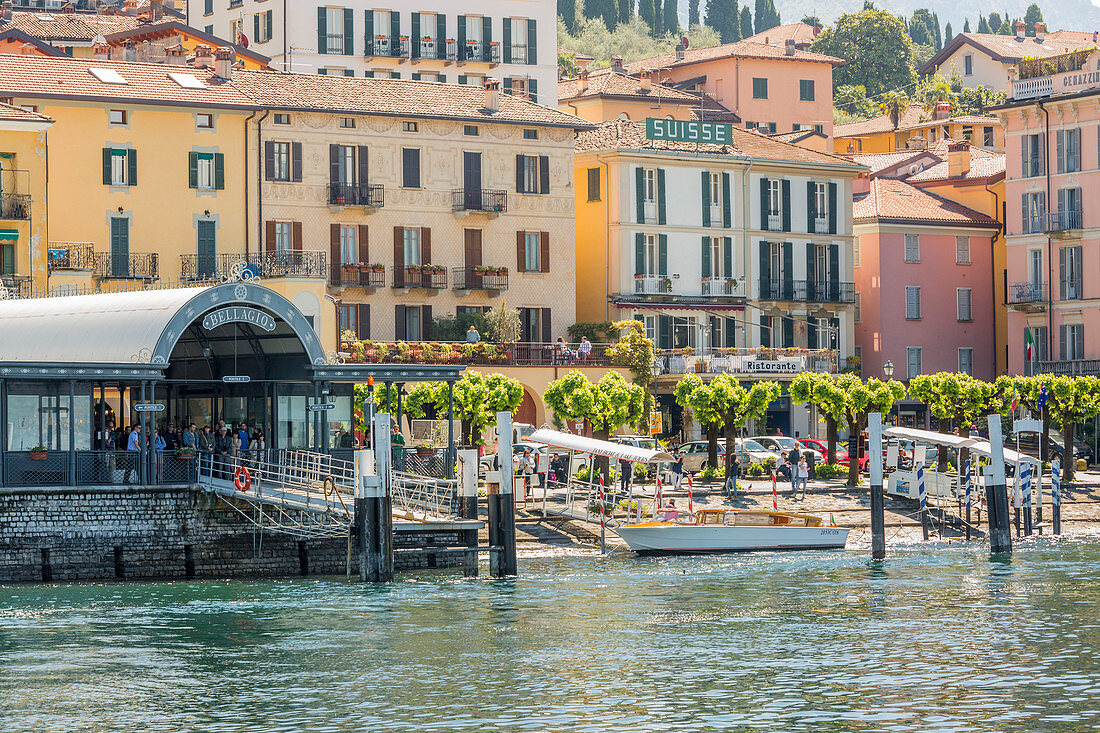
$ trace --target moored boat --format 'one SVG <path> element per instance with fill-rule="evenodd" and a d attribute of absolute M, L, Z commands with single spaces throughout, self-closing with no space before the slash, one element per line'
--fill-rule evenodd
<path fill-rule="evenodd" d="M 805 514 L 748 510 L 703 509 L 693 513 L 669 508 L 658 509 L 653 520 L 616 527 L 614 531 L 638 554 L 702 554 L 766 550 L 843 549 L 850 529 L 826 525 L 820 517 Z"/>

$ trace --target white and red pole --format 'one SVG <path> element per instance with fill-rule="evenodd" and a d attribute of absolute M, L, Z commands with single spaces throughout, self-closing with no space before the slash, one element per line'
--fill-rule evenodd
<path fill-rule="evenodd" d="M 688 508 L 689 513 L 693 513 L 693 497 L 692 493 L 693 483 L 690 474 L 687 477 L 688 481 L 687 486 Z"/>
<path fill-rule="evenodd" d="M 777 495 L 777 486 L 776 475 L 774 470 L 771 475 L 772 479 L 773 501 L 773 510 L 778 512 Z"/>
<path fill-rule="evenodd" d="M 601 472 L 599 480 L 599 488 L 598 492 L 601 532 L 601 553 L 606 553 L 606 538 L 605 515 L 606 510 L 605 495 L 605 485 L 603 476 Z"/>

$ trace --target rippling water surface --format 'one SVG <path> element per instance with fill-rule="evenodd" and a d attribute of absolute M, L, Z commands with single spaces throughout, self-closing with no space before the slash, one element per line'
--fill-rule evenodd
<path fill-rule="evenodd" d="M 585 556 L 525 557 L 519 580 L 465 580 L 450 574 L 404 576 L 386 588 L 349 584 L 340 579 L 0 587 L 0 731 L 700 731 L 1080 731 L 1100 729 L 1100 544 L 1077 542 L 1021 546 L 1008 562 L 993 562 L 975 545 L 894 549 L 883 567 L 873 566 L 865 553 L 798 553 L 662 559 Z"/>

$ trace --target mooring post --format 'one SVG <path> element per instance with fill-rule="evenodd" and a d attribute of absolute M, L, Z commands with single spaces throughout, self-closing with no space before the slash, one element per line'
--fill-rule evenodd
<path fill-rule="evenodd" d="M 1052 492 L 1051 496 L 1052 502 L 1052 533 L 1059 536 L 1061 532 L 1061 467 L 1059 459 L 1056 458 L 1052 463 Z"/>
<path fill-rule="evenodd" d="M 1018 469 L 1021 474 L 1021 487 L 1023 499 L 1022 503 L 1024 522 L 1024 534 L 1029 537 L 1033 531 L 1032 498 L 1031 473 L 1031 467 L 1030 463 L 1025 463 Z"/>
<path fill-rule="evenodd" d="M 885 537 L 884 514 L 882 430 L 882 413 L 874 412 L 869 415 L 869 433 L 871 454 L 870 463 L 870 501 L 872 544 L 872 560 L 881 560 L 885 558 Z"/>
<path fill-rule="evenodd" d="M 356 481 L 356 491 L 354 524 L 359 556 L 359 577 L 361 582 L 376 582 L 378 573 L 377 538 L 377 521 L 376 506 L 378 502 L 379 485 L 378 476 L 374 474 L 369 450 L 357 450 L 353 453 Z"/>
<path fill-rule="evenodd" d="M 971 538 L 971 503 L 972 480 L 972 461 L 968 458 L 965 464 L 965 469 L 963 475 L 965 498 L 965 537 L 968 542 Z"/>
<path fill-rule="evenodd" d="M 374 416 L 373 437 L 372 444 L 375 450 L 376 473 L 379 479 L 380 493 L 378 524 L 380 529 L 379 546 L 379 582 L 392 582 L 394 575 L 392 488 L 393 479 L 390 436 L 391 416 L 385 412 Z"/>
<path fill-rule="evenodd" d="M 917 467 L 917 480 L 919 504 L 919 510 L 924 542 L 929 540 L 929 530 L 927 509 L 926 496 L 926 488 L 923 463 L 919 463 Z"/>
<path fill-rule="evenodd" d="M 495 577 L 513 576 L 517 574 L 515 534 L 514 475 L 512 464 L 512 424 L 510 412 L 498 412 L 497 417 L 497 433 L 499 472 L 499 483 L 495 487 L 489 487 L 488 496 L 490 549 L 490 573 Z"/>
<path fill-rule="evenodd" d="M 466 449 L 457 452 L 459 503 L 459 516 L 468 520 L 478 520 L 478 476 L 479 472 L 478 451 Z M 467 550 L 463 566 L 465 577 L 476 577 L 478 573 L 478 559 L 477 555 L 478 537 L 478 529 L 462 530 Z"/>
<path fill-rule="evenodd" d="M 1012 547 L 1007 489 L 1005 478 L 1001 416 L 995 414 L 988 417 L 989 439 L 991 450 L 991 464 L 987 479 L 987 511 L 992 554 L 1011 553 Z"/>

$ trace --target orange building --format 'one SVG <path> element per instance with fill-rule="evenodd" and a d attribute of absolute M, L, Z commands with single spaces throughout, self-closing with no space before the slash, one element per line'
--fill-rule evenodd
<path fill-rule="evenodd" d="M 680 120 L 695 119 L 701 108 L 701 97 L 666 85 L 652 83 L 650 74 L 646 73 L 633 77 L 611 68 L 591 72 L 583 71 L 576 78 L 560 80 L 558 84 L 558 106 L 560 111 L 570 113 L 592 122 L 619 120 L 643 120 L 649 117 L 669 117 Z"/>
<path fill-rule="evenodd" d="M 864 154 L 885 153 L 932 146 L 941 141 L 965 141 L 990 151 L 999 152 L 1004 151 L 1004 128 L 999 118 L 981 115 L 951 115 L 949 104 L 942 102 L 930 113 L 919 103 L 909 104 L 899 115 L 896 123 L 888 113 L 872 118 L 835 126 L 833 133 L 834 152 L 838 154 Z"/>

